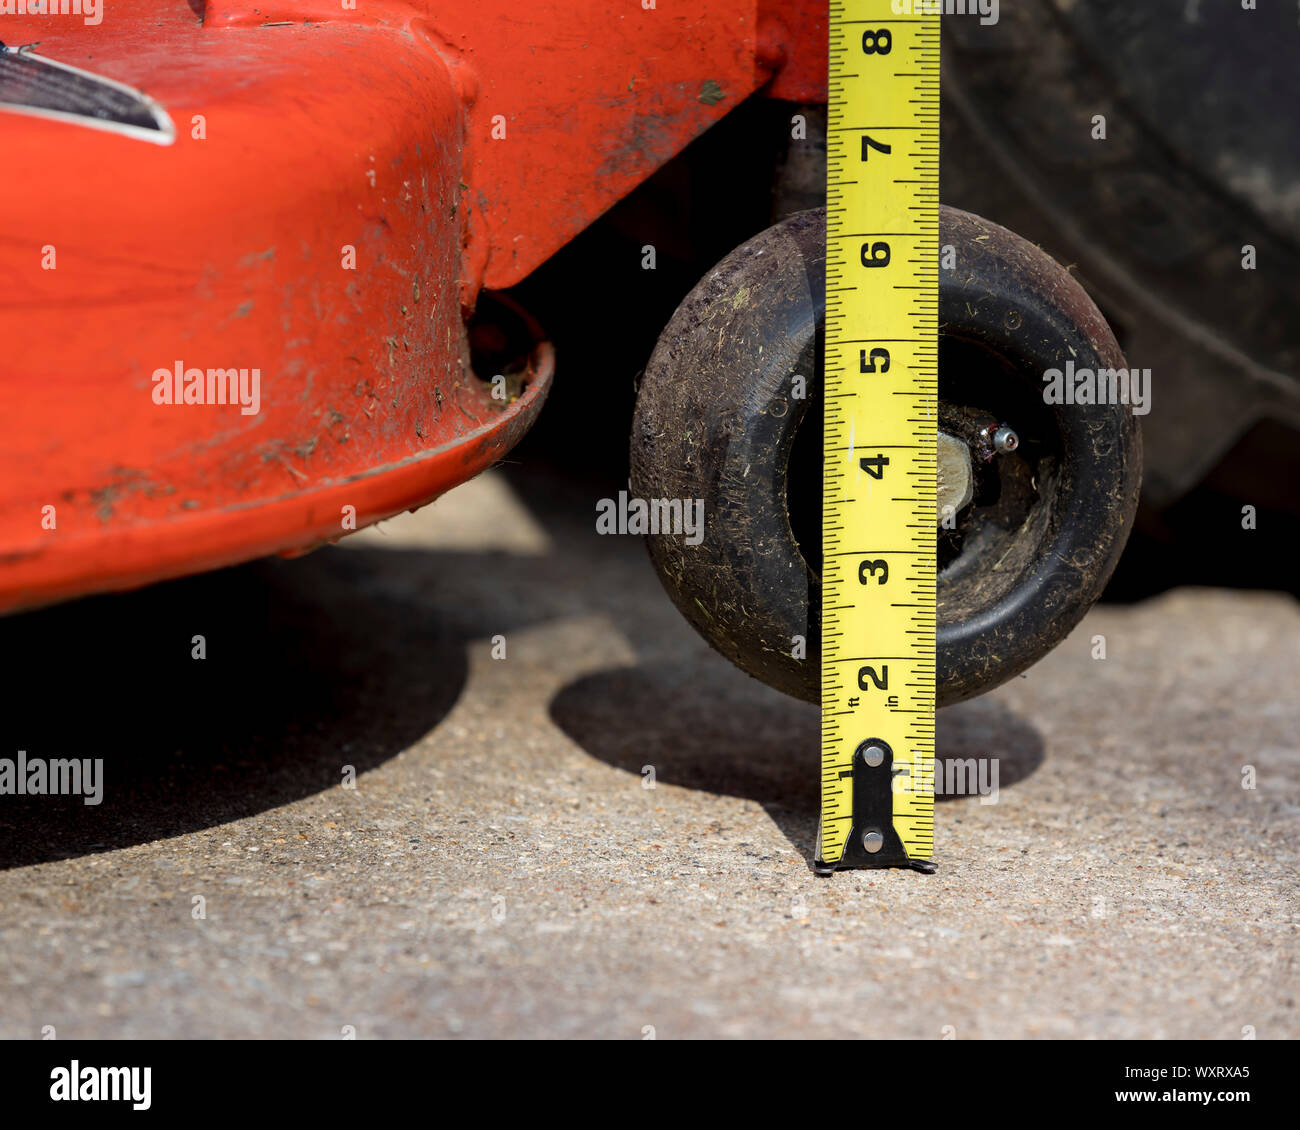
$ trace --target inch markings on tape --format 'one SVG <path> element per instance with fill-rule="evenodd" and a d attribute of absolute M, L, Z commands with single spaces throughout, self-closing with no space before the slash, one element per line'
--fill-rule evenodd
<path fill-rule="evenodd" d="M 897 15 L 891 0 L 831 0 L 829 65 L 822 606 L 822 801 L 815 868 L 820 875 L 847 868 L 900 866 L 933 872 L 936 609 L 940 46 L 939 15 Z"/>

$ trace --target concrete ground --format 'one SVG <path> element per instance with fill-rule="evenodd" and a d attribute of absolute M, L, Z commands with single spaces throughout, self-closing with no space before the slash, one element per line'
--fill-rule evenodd
<path fill-rule="evenodd" d="M 1000 758 L 997 803 L 966 797 L 937 805 L 937 875 L 862 871 L 816 880 L 808 868 L 817 815 L 817 713 L 742 676 L 700 642 L 665 598 L 638 538 L 596 536 L 591 487 L 498 470 L 423 511 L 297 561 L 271 562 L 0 622 L 7 674 L 1 755 L 104 757 L 105 801 L 0 796 L 0 1037 L 215 1037 L 566 1037 L 1243 1037 L 1297 1037 L 1297 833 L 1300 829 L 1300 611 L 1289 596 L 1206 590 L 1178 590 L 1136 606 L 1103 605 L 1049 658 L 1003 689 L 940 715 L 940 756 Z M 192 637 L 202 634 L 208 658 L 191 659 Z"/>

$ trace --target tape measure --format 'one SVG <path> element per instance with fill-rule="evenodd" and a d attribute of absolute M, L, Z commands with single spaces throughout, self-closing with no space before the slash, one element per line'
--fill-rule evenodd
<path fill-rule="evenodd" d="M 845 868 L 902 866 L 933 872 L 937 472 L 940 36 L 938 15 L 896 15 L 891 0 L 831 0 L 830 14 L 823 506 L 822 632 L 822 802 L 816 861 L 819 875 Z"/>

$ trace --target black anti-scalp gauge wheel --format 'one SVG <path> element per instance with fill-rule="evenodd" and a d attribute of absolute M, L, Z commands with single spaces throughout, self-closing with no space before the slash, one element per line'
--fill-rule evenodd
<path fill-rule="evenodd" d="M 1141 475 L 1141 440 L 1131 401 L 1150 387 L 1128 384 L 1125 358 L 1100 312 L 1067 271 L 1035 246 L 981 218 L 945 206 L 940 212 L 940 245 L 952 247 L 956 265 L 940 271 L 940 353 L 939 538 L 937 696 L 943 706 L 991 689 L 1029 667 L 1065 637 L 1099 596 L 1126 541 L 1136 509 Z M 683 301 L 661 336 L 640 385 L 631 444 L 632 493 L 645 499 L 703 499 L 705 536 L 697 546 L 666 530 L 647 538 L 651 559 L 676 606 L 714 648 L 751 675 L 795 697 L 817 703 L 820 696 L 821 343 L 824 314 L 825 217 L 821 210 L 800 213 L 758 235 L 725 258 Z M 1103 373 L 1102 394 L 1124 394 L 1130 403 L 1046 403 L 1044 374 L 1068 365 L 1075 374 Z"/>

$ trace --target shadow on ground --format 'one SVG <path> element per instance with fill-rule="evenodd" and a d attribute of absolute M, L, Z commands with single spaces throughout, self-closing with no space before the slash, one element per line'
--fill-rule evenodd
<path fill-rule="evenodd" d="M 753 800 L 761 804 L 794 847 L 810 860 L 819 810 L 818 708 L 775 693 L 711 657 L 696 662 L 650 665 L 599 672 L 571 683 L 552 700 L 551 715 L 556 724 L 590 755 L 628 772 L 644 776 L 647 767 L 653 767 L 656 782 Z M 1035 771 L 1043 759 L 1044 745 L 1040 732 L 998 702 L 978 699 L 940 712 L 936 738 L 938 761 L 998 758 L 999 788 L 1013 785 Z"/>
<path fill-rule="evenodd" d="M 195 831 L 269 810 L 339 785 L 345 764 L 360 774 L 412 747 L 452 710 L 466 685 L 468 644 L 553 620 L 603 611 L 620 621 L 635 645 L 653 635 L 666 602 L 638 545 L 629 557 L 646 587 L 629 617 L 623 583 L 573 583 L 595 567 L 582 554 L 606 541 L 593 532 L 588 498 L 561 506 L 543 490 L 537 506 L 568 532 L 565 547 L 544 556 L 415 547 L 325 549 L 293 560 L 270 559 L 124 594 L 106 595 L 0 619 L 0 654 L 9 658 L 0 710 L 0 758 L 104 759 L 104 802 L 87 806 L 80 796 L 0 796 L 0 870 L 117 849 Z M 205 637 L 206 659 L 192 658 L 195 635 Z"/>
<path fill-rule="evenodd" d="M 6 796 L 0 814 L 0 870 L 123 847 L 204 828 L 266 810 L 339 784 L 345 763 L 361 773 L 404 750 L 435 726 L 454 704 L 466 680 L 464 639 L 435 616 L 381 594 L 382 584 L 357 584 L 359 575 L 380 578 L 412 555 L 334 552 L 294 562 L 269 561 L 115 596 L 82 601 L 0 621 L 0 650 L 13 661 L 5 685 L 4 758 L 104 758 L 104 801 L 87 806 L 80 796 Z M 192 658 L 193 636 L 205 636 L 206 659 Z"/>
<path fill-rule="evenodd" d="M 87 806 L 80 796 L 5 796 L 0 799 L 0 870 L 131 846 L 210 827 L 265 811 L 339 785 L 345 764 L 362 774 L 409 748 L 436 727 L 458 701 L 467 679 L 466 647 L 471 641 L 600 608 L 617 598 L 617 585 L 574 585 L 574 559 L 564 552 L 540 555 L 398 547 L 327 549 L 292 560 L 271 559 L 127 593 L 88 599 L 0 619 L 0 653 L 9 659 L 0 712 L 0 759 L 104 759 L 104 802 Z M 194 636 L 205 637 L 206 659 L 192 658 Z M 583 520 L 584 545 L 601 540 Z M 635 560 L 652 586 L 650 567 L 638 553 Z M 584 521 L 592 510 L 584 495 L 580 512 Z"/>

